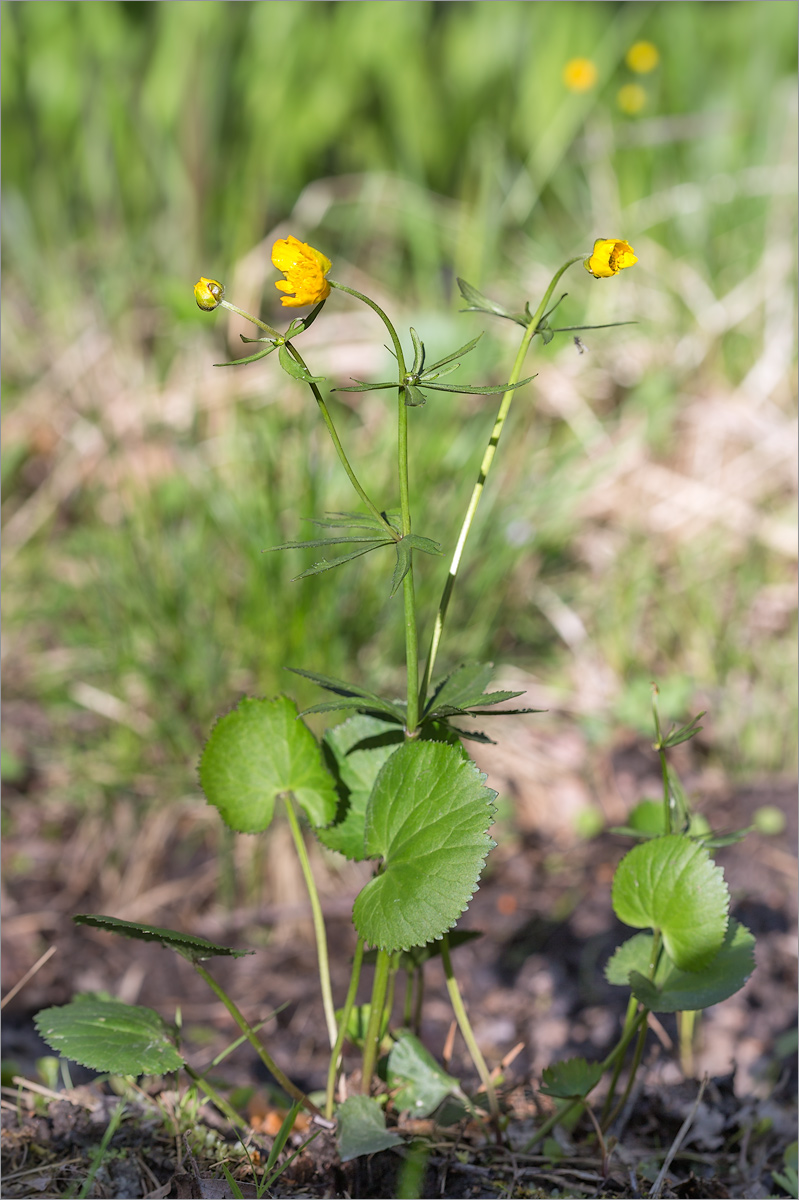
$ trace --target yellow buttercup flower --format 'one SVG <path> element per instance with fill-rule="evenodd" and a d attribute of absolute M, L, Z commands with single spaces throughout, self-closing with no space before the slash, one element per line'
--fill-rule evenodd
<path fill-rule="evenodd" d="M 655 69 L 659 62 L 659 50 L 649 41 L 638 41 L 627 52 L 625 61 L 631 70 L 640 74 L 646 74 Z"/>
<path fill-rule="evenodd" d="M 620 110 L 628 115 L 636 115 L 644 108 L 647 98 L 647 93 L 641 85 L 631 83 L 621 87 L 617 94 L 617 103 Z"/>
<path fill-rule="evenodd" d="M 225 290 L 223 285 L 215 280 L 201 277 L 194 289 L 195 298 L 198 306 L 205 311 L 212 311 L 222 302 Z"/>
<path fill-rule="evenodd" d="M 286 276 L 285 280 L 278 281 L 275 285 L 277 289 L 295 295 L 286 295 L 281 298 L 282 305 L 294 307 L 315 304 L 327 298 L 331 289 L 325 277 L 332 265 L 331 261 L 319 251 L 291 236 L 277 241 L 273 245 L 272 258 L 273 265 Z"/>
<path fill-rule="evenodd" d="M 594 63 L 589 58 L 574 58 L 569 61 L 563 69 L 562 78 L 564 83 L 569 90 L 576 92 L 583 92 L 589 90 L 596 84 L 598 77 L 598 72 Z"/>
<path fill-rule="evenodd" d="M 626 240 L 600 238 L 595 241 L 592 255 L 583 261 L 585 267 L 595 278 L 606 278 L 616 274 L 622 269 L 633 266 L 638 260 L 632 248 Z"/>

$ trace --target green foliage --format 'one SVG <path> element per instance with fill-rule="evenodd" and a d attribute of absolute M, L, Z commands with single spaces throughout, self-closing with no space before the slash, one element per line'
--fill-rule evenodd
<path fill-rule="evenodd" d="M 584 1058 L 579 1057 L 558 1062 L 543 1070 L 541 1093 L 560 1099 L 584 1098 L 593 1090 L 603 1073 L 603 1065 L 596 1063 L 589 1064 Z"/>
<path fill-rule="evenodd" d="M 727 931 L 729 895 L 722 871 L 712 861 L 706 849 L 681 835 L 665 835 L 635 847 L 621 860 L 614 877 L 612 895 L 614 911 L 624 923 L 637 928 L 651 927 L 661 933 L 667 953 L 681 970 L 696 971 L 707 965 L 719 951 Z"/>
<path fill-rule="evenodd" d="M 377 1101 L 363 1095 L 356 1095 L 348 1098 L 337 1110 L 339 1151 L 342 1163 L 363 1155 L 375 1153 L 401 1144 L 401 1139 L 398 1134 L 386 1129 L 385 1114 Z"/>
<path fill-rule="evenodd" d="M 366 857 L 364 841 L 366 808 L 376 779 L 382 766 L 404 741 L 402 730 L 395 724 L 376 717 L 359 714 L 327 730 L 324 736 L 323 747 L 326 751 L 336 779 L 339 801 L 334 821 L 329 827 L 317 831 L 317 835 L 324 845 L 356 861 Z"/>
<path fill-rule="evenodd" d="M 117 1000 L 103 1000 L 88 995 L 77 998 L 67 1005 L 42 1010 L 34 1017 L 37 1030 L 49 1047 L 58 1053 L 96 1071 L 122 1075 L 163 1074 L 180 1069 L 184 1064 L 184 1059 L 176 1048 L 173 1035 L 158 1014 L 149 1008 L 129 1005 Z"/>
<path fill-rule="evenodd" d="M 387 1068 L 387 1082 L 390 1089 L 397 1089 L 394 1095 L 394 1103 L 398 1111 L 409 1110 L 414 1117 L 425 1117 L 431 1114 L 447 1096 L 454 1096 L 466 1101 L 458 1080 L 446 1073 L 422 1044 L 413 1034 L 403 1032 L 396 1040 L 389 1054 Z"/>
<path fill-rule="evenodd" d="M 613 984 L 631 987 L 633 993 L 649 1010 L 657 1012 L 674 1012 L 700 1010 L 725 1000 L 742 988 L 754 969 L 754 938 L 745 926 L 731 919 L 720 949 L 707 965 L 695 971 L 680 970 L 665 951 L 661 952 L 653 980 L 649 979 L 653 940 L 650 934 L 637 934 L 618 948 L 606 966 L 606 978 Z"/>
<path fill-rule="evenodd" d="M 496 793 L 482 785 L 485 777 L 453 747 L 441 743 L 410 741 L 389 757 L 377 776 L 366 811 L 365 846 L 367 857 L 383 859 L 381 872 L 367 884 L 356 899 L 352 914 L 355 925 L 363 940 L 391 952 L 422 945 L 439 937 L 455 924 L 476 888 L 486 855 L 495 843 L 488 835 Z"/>
<path fill-rule="evenodd" d="M 108 916 L 81 914 L 73 917 L 73 923 L 101 929 L 138 940 L 157 943 L 176 952 L 192 963 L 201 962 L 214 957 L 242 957 L 255 952 L 236 950 L 215 944 L 202 938 L 172 930 L 130 922 Z"/>
<path fill-rule="evenodd" d="M 210 803 L 217 807 L 228 826 L 238 832 L 253 833 L 265 830 L 272 821 L 275 800 L 285 794 L 293 795 L 313 825 L 326 825 L 334 818 L 337 802 L 332 779 L 322 763 L 316 740 L 298 716 L 296 706 L 284 696 L 272 700 L 242 699 L 234 710 L 217 721 L 204 748 L 199 767 L 200 782 Z"/>

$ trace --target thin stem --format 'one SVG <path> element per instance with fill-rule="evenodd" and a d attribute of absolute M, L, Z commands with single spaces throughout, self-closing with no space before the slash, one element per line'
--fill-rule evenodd
<path fill-rule="evenodd" d="M 250 1043 L 267 1069 L 288 1094 L 298 1101 L 315 1116 L 322 1116 L 321 1112 L 313 1103 L 283 1072 L 274 1061 L 254 1031 L 238 1008 L 223 989 L 199 962 L 193 962 L 195 970 L 222 1002 L 241 1031 Z"/>
<path fill-rule="evenodd" d="M 423 709 L 430 684 L 447 613 L 465 545 L 479 505 L 488 474 L 491 468 L 499 441 L 516 389 L 509 386 L 518 382 L 521 376 L 524 359 L 554 290 L 563 273 L 581 258 L 573 258 L 565 263 L 554 275 L 547 290 L 524 333 L 508 382 L 509 390 L 504 393 L 460 532 L 438 609 L 420 692 L 420 708 Z"/>
<path fill-rule="evenodd" d="M 625 1090 L 612 1112 L 607 1117 L 603 1116 L 603 1128 L 609 1128 L 618 1115 L 623 1109 L 630 1095 L 642 1057 L 647 1033 L 647 1025 L 645 1022 L 640 1025 L 634 1053 Z"/>
<path fill-rule="evenodd" d="M 616 1089 L 623 1065 L 623 1058 L 620 1057 L 616 1062 L 606 1098 L 603 1107 L 601 1118 L 604 1123 L 612 1106 Z M 638 1007 L 638 1000 L 631 994 L 628 1005 L 623 1031 L 624 1032 L 634 1023 Z"/>
<path fill-rule="evenodd" d="M 466 1043 L 473 1061 L 487 1094 L 491 1116 L 495 1129 L 498 1129 L 499 1107 L 493 1082 L 485 1060 L 476 1041 L 451 964 L 448 935 L 446 933 L 442 940 L 442 961 L 444 968 L 448 993 L 458 1025 Z"/>
<path fill-rule="evenodd" d="M 402 527 L 402 537 L 410 536 L 412 529 L 409 490 L 408 461 L 408 418 L 403 385 L 407 371 L 402 347 L 394 325 L 381 307 L 367 296 L 353 289 L 329 279 L 329 285 L 360 300 L 373 310 L 383 322 L 390 336 L 397 361 L 398 379 L 398 471 Z M 418 634 L 413 569 L 413 553 L 411 550 L 409 568 L 403 580 L 403 592 L 407 679 L 406 735 L 411 738 L 415 735 L 419 722 L 418 649 Z"/>
<path fill-rule="evenodd" d="M 365 1037 L 364 1051 L 362 1063 L 362 1093 L 368 1096 L 377 1060 L 381 1037 L 388 979 L 391 956 L 386 951 L 378 949 L 372 993 L 369 1020 Z"/>
<path fill-rule="evenodd" d="M 293 838 L 302 869 L 311 906 L 316 943 L 322 997 L 331 1048 L 335 1045 L 338 1030 L 331 986 L 325 925 L 318 894 L 308 858 L 307 850 L 300 826 L 293 805 L 290 793 L 284 793 L 287 814 Z"/>
<path fill-rule="evenodd" d="M 328 1119 L 332 1119 L 335 1093 L 335 1086 L 342 1053 L 343 1044 L 346 1038 L 350 1017 L 356 997 L 364 951 L 364 940 L 358 937 L 351 973 L 350 982 L 338 1029 L 336 1040 L 331 1056 L 328 1072 L 325 1105 L 325 1115 Z"/>
<path fill-rule="evenodd" d="M 587 1096 L 567 1103 L 550 1117 L 524 1146 L 523 1153 L 529 1153 L 533 1146 L 543 1139 L 557 1124 L 566 1119 L 577 1109 L 583 1106 L 587 1100 Z M 625 1027 L 623 1034 L 616 1046 L 601 1064 L 603 1073 L 623 1057 L 632 1038 L 646 1019 L 648 1010 L 643 1009 L 629 1027 Z"/>
<path fill-rule="evenodd" d="M 236 306 L 224 299 L 222 299 L 217 307 L 222 307 L 243 317 L 254 324 L 275 339 L 282 340 L 282 335 L 264 322 Z"/>
<path fill-rule="evenodd" d="M 418 636 L 413 568 L 413 553 L 411 549 L 409 559 L 409 568 L 403 580 L 403 594 L 407 675 L 406 688 L 407 703 L 406 716 L 406 735 L 413 736 L 417 728 L 419 719 L 419 663 Z M 399 389 L 398 398 L 398 470 L 403 537 L 409 536 L 412 531 L 409 490 L 408 455 L 408 411 L 403 390 Z"/>
<path fill-rule="evenodd" d="M 318 388 L 315 383 L 309 382 L 309 386 L 315 398 L 341 463 L 354 489 L 371 514 L 384 528 L 386 532 L 393 540 L 397 540 L 396 532 L 370 498 L 360 483 L 350 463 L 344 450 L 328 408 Z M 292 343 L 286 342 L 286 347 L 296 362 L 307 370 L 307 365 Z"/>
<path fill-rule="evenodd" d="M 391 338 L 398 365 L 400 380 L 404 379 L 406 372 L 404 356 L 399 338 L 392 323 L 387 315 L 381 307 L 367 296 L 354 289 L 350 288 L 331 279 L 327 280 L 331 287 L 344 292 L 360 300 L 372 309 L 382 320 Z"/>
<path fill-rule="evenodd" d="M 188 1064 L 184 1064 L 184 1068 L 187 1074 L 212 1102 L 227 1118 L 235 1128 L 246 1129 L 247 1124 L 223 1096 L 200 1074 Z"/>

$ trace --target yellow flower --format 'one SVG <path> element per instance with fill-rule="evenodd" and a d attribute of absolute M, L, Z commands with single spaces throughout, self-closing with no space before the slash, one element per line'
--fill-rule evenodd
<path fill-rule="evenodd" d="M 646 91 L 638 84 L 631 83 L 621 87 L 617 94 L 617 103 L 620 110 L 628 115 L 635 115 L 643 109 L 646 103 L 647 97 Z"/>
<path fill-rule="evenodd" d="M 595 240 L 593 251 L 590 257 L 584 260 L 584 266 L 594 277 L 599 278 L 611 277 L 622 269 L 634 265 L 638 260 L 631 246 L 626 241 L 617 239 L 600 239 Z"/>
<path fill-rule="evenodd" d="M 631 70 L 640 74 L 646 74 L 655 69 L 659 62 L 659 51 L 650 41 L 638 41 L 628 51 L 626 57 L 626 63 Z"/>
<path fill-rule="evenodd" d="M 562 78 L 564 83 L 569 90 L 576 92 L 583 92 L 589 90 L 597 83 L 598 73 L 596 66 L 589 58 L 574 58 L 569 61 L 563 69 Z"/>
<path fill-rule="evenodd" d="M 277 241 L 273 245 L 272 260 L 275 267 L 285 275 L 287 279 L 276 282 L 276 289 L 293 294 L 281 297 L 282 306 L 302 306 L 315 304 L 327 298 L 331 289 L 325 278 L 332 265 L 330 260 L 319 251 L 291 236 Z"/>
<path fill-rule="evenodd" d="M 224 296 L 224 286 L 216 280 L 201 277 L 194 289 L 195 298 L 198 306 L 205 311 L 211 311 L 218 307 Z"/>

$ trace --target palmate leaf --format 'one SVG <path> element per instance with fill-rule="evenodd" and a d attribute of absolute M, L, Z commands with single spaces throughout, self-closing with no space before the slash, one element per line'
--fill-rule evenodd
<path fill-rule="evenodd" d="M 241 957 L 255 952 L 247 950 L 236 950 L 210 942 L 202 938 L 169 929 L 125 921 L 118 918 L 96 914 L 79 914 L 72 918 L 75 924 L 98 928 L 130 938 L 147 942 L 155 942 L 176 952 L 191 962 L 203 961 L 213 957 Z"/>
<path fill-rule="evenodd" d="M 508 319 L 526 328 L 531 318 L 529 314 L 519 313 L 513 313 L 503 306 L 493 301 L 464 279 L 457 277 L 458 287 L 467 306 L 462 312 L 475 311 L 480 311 Z"/>
<path fill-rule="evenodd" d="M 441 742 L 408 741 L 387 760 L 377 778 L 366 811 L 365 848 L 367 857 L 383 859 L 381 872 L 368 883 L 355 900 L 353 921 L 365 942 L 390 952 L 410 949 L 438 938 L 455 924 L 476 889 L 486 855 L 494 844 L 487 831 L 493 819 L 495 792 L 483 786 L 484 775 L 454 747 Z"/>
<path fill-rule="evenodd" d="M 394 544 L 393 539 L 372 540 L 368 544 L 357 549 L 330 559 L 322 559 L 295 577 L 293 581 L 297 581 L 326 571 L 362 556 L 380 547 Z M 362 542 L 366 539 L 356 539 Z"/>
<path fill-rule="evenodd" d="M 612 900 L 614 910 L 621 921 L 633 927 L 660 930 L 666 951 L 677 967 L 685 971 L 699 971 L 712 961 L 724 941 L 728 923 L 729 893 L 721 869 L 715 865 L 706 849 L 686 836 L 671 834 L 650 840 L 633 848 L 620 862 L 613 881 Z"/>
<path fill-rule="evenodd" d="M 524 691 L 499 691 L 488 694 L 485 690 L 493 675 L 493 663 L 464 663 L 438 683 L 425 708 L 424 716 L 426 720 L 439 716 L 461 715 L 478 705 L 493 705 L 523 695 Z"/>
<path fill-rule="evenodd" d="M 440 544 L 428 538 L 410 533 L 396 542 L 396 551 L 397 559 L 392 581 L 390 596 L 393 597 L 410 568 L 412 559 L 411 551 L 415 549 L 439 557 L 442 553 Z"/>
<path fill-rule="evenodd" d="M 326 825 L 334 818 L 338 800 L 332 778 L 323 764 L 319 747 L 311 732 L 298 717 L 296 705 L 283 695 L 273 700 L 245 698 L 231 711 L 217 721 L 204 748 L 199 767 L 200 782 L 209 802 L 217 808 L 226 824 L 237 832 L 254 833 L 266 829 L 272 820 L 276 799 L 284 794 L 293 796 L 313 825 Z"/>
<path fill-rule="evenodd" d="M 403 730 L 396 724 L 380 718 L 359 714 L 324 732 L 323 747 L 331 772 L 336 780 L 339 802 L 334 823 L 326 828 L 317 830 L 317 836 L 324 845 L 343 854 L 351 860 L 360 861 L 366 857 L 364 841 L 366 807 L 376 778 L 385 761 L 404 743 Z"/>
<path fill-rule="evenodd" d="M 311 680 L 323 688 L 336 694 L 343 698 L 343 703 L 333 703 L 323 706 L 316 706 L 303 711 L 307 712 L 332 711 L 339 709 L 356 707 L 365 710 L 373 711 L 378 715 L 386 715 L 392 720 L 404 725 L 405 719 L 405 710 L 401 703 L 388 701 L 374 693 L 353 684 L 320 674 L 297 668 L 286 668 L 294 673 Z"/>
<path fill-rule="evenodd" d="M 322 518 L 308 518 L 310 523 L 324 528 L 354 528 L 364 530 L 370 529 L 381 534 L 385 534 L 385 526 L 370 513 L 342 512 L 332 512 L 327 514 Z M 387 510 L 381 514 L 388 524 L 398 533 L 400 532 L 399 523 L 401 515 L 399 510 Z"/>
<path fill-rule="evenodd" d="M 89 995 L 77 998 L 67 1005 L 41 1010 L 34 1018 L 37 1030 L 48 1046 L 57 1053 L 93 1070 L 120 1075 L 160 1075 L 181 1069 L 185 1061 L 174 1044 L 174 1038 L 163 1019 L 153 1009 L 129 1005 L 118 1000 L 99 999 Z"/>
<path fill-rule="evenodd" d="M 755 939 L 746 927 L 731 919 L 721 947 L 709 964 L 698 972 L 679 970 L 666 952 L 662 953 L 652 981 L 648 977 L 653 938 L 650 934 L 637 934 L 619 947 L 606 965 L 605 974 L 610 983 L 619 986 L 630 986 L 636 998 L 653 1012 L 695 1011 L 709 1007 L 726 999 L 742 988 L 755 968 L 754 953 Z"/>

